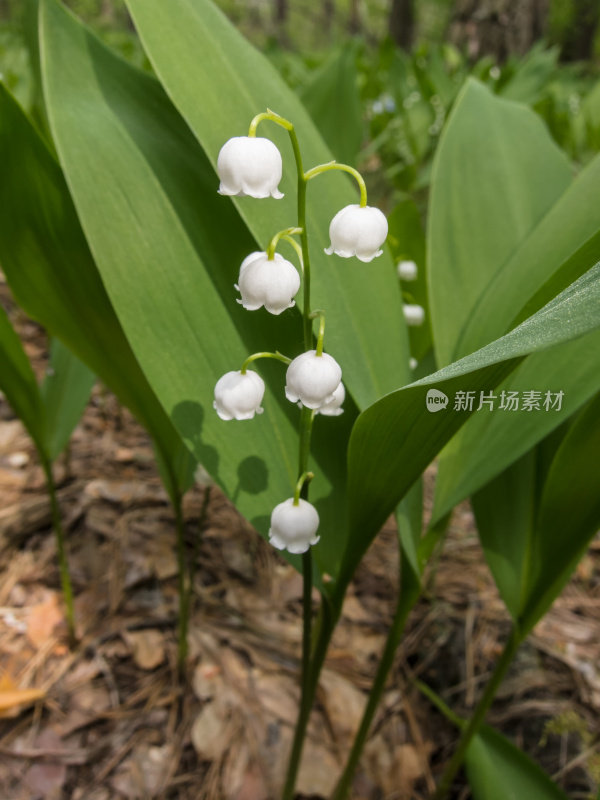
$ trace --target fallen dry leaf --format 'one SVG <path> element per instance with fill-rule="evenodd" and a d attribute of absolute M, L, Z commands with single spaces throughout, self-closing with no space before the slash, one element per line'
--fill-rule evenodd
<path fill-rule="evenodd" d="M 37 701 L 45 697 L 45 692 L 39 689 L 32 688 L 26 689 L 18 689 L 16 685 L 9 676 L 5 674 L 0 677 L 0 716 L 8 716 L 7 712 L 17 708 Z"/>
<path fill-rule="evenodd" d="M 148 670 L 154 669 L 162 663 L 165 659 L 164 638 L 160 631 L 152 629 L 133 632 L 129 632 L 125 633 L 125 640 L 132 650 L 134 660 L 141 669 Z"/>
<path fill-rule="evenodd" d="M 63 613 L 60 607 L 60 599 L 58 593 L 54 592 L 48 591 L 43 601 L 29 608 L 26 622 L 27 626 L 26 635 L 32 645 L 38 649 L 42 647 L 52 635 L 55 627 L 63 621 Z"/>

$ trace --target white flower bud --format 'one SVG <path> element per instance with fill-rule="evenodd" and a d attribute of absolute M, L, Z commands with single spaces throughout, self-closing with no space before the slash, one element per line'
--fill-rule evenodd
<path fill-rule="evenodd" d="M 409 367 L 411 370 L 415 370 L 418 366 L 418 360 L 413 357 L 412 356 L 409 360 Z"/>
<path fill-rule="evenodd" d="M 412 326 L 418 326 L 424 323 L 425 315 L 425 311 L 422 306 L 415 304 L 403 304 L 403 311 L 405 319 L 407 325 Z"/>
<path fill-rule="evenodd" d="M 332 400 L 335 392 L 341 382 L 342 372 L 338 363 L 328 354 L 317 355 L 315 350 L 310 350 L 296 357 L 287 367 L 285 392 L 287 399 L 294 403 L 301 401 L 303 405 L 311 409 L 317 409 Z"/>
<path fill-rule="evenodd" d="M 249 196 L 256 198 L 266 198 L 270 196 L 279 199 L 283 197 L 277 186 L 282 176 L 282 160 L 280 152 L 271 140 L 259 137 L 233 137 L 224 144 L 219 153 L 217 163 L 217 170 L 220 180 L 219 193 L 224 195 Z"/>
<path fill-rule="evenodd" d="M 338 416 L 342 414 L 344 410 L 341 407 L 345 399 L 345 388 L 342 382 L 340 382 L 337 388 L 334 392 L 331 399 L 327 402 L 321 405 L 316 411 L 316 413 L 328 416 Z"/>
<path fill-rule="evenodd" d="M 408 281 L 413 281 L 417 279 L 418 269 L 416 263 L 413 261 L 400 261 L 397 266 L 397 272 L 398 276 L 401 280 Z"/>
<path fill-rule="evenodd" d="M 279 550 L 287 549 L 289 553 L 298 554 L 306 552 L 310 546 L 316 544 L 320 537 L 316 535 L 319 524 L 319 517 L 316 508 L 307 501 L 299 498 L 298 505 L 294 505 L 294 498 L 289 498 L 275 507 L 271 516 L 271 526 L 269 530 L 269 542 Z"/>
<path fill-rule="evenodd" d="M 364 262 L 369 262 L 384 252 L 380 248 L 387 236 L 388 230 L 388 225 L 386 217 L 378 208 L 354 204 L 346 206 L 336 214 L 331 222 L 329 230 L 331 245 L 324 251 L 328 254 L 334 253 L 345 258 L 355 256 Z"/>
<path fill-rule="evenodd" d="M 226 420 L 236 419 L 241 420 L 252 419 L 254 415 L 264 413 L 260 406 L 265 390 L 265 385 L 262 379 L 256 372 L 249 370 L 244 374 L 239 371 L 231 371 L 222 376 L 215 385 L 213 406 L 221 419 Z"/>
<path fill-rule="evenodd" d="M 265 309 L 274 315 L 278 315 L 295 304 L 293 299 L 300 287 L 300 277 L 296 268 L 279 254 L 275 253 L 273 260 L 269 260 L 266 252 L 257 252 L 245 258 L 241 266 L 238 280 L 239 284 L 235 286 L 241 293 L 241 300 L 237 300 L 248 310 L 255 310 L 264 305 Z"/>

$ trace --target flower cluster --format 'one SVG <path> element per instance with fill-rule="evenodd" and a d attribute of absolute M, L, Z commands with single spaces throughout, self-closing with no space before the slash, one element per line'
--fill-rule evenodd
<path fill-rule="evenodd" d="M 310 411 L 308 424 L 306 414 L 302 418 L 308 438 L 315 414 L 333 417 L 341 414 L 345 395 L 341 367 L 333 357 L 323 351 L 324 327 L 324 312 L 311 312 L 306 280 L 303 311 L 306 351 L 291 359 L 279 353 L 257 353 L 248 357 L 240 370 L 228 372 L 217 381 L 214 391 L 214 408 L 222 420 L 248 420 L 261 413 L 265 385 L 258 373 L 247 368 L 251 362 L 264 357 L 275 358 L 287 364 L 285 395 L 288 400 Z M 275 234 L 266 250 L 251 253 L 242 262 L 235 288 L 240 294 L 239 302 L 248 312 L 263 309 L 277 316 L 294 305 L 305 272 L 309 274 L 307 233 L 304 227 L 287 228 Z M 219 193 L 230 196 L 280 199 L 284 196 L 278 187 L 283 174 L 281 153 L 270 139 L 256 137 L 256 127 L 264 118 L 276 122 L 294 136 L 292 124 L 272 112 L 259 115 L 252 121 L 248 136 L 234 137 L 224 144 L 218 156 L 217 169 L 220 180 Z M 347 205 L 333 217 L 329 230 L 331 245 L 324 252 L 347 258 L 354 256 L 366 263 L 382 254 L 381 247 L 387 236 L 387 220 L 380 210 L 367 205 L 364 181 L 358 172 L 350 167 L 333 162 L 315 167 L 304 174 L 295 146 L 299 180 L 305 183 L 323 172 L 338 168 L 350 173 L 358 180 L 361 196 L 360 204 Z M 276 547 L 296 554 L 304 553 L 318 541 L 319 516 L 314 506 L 300 496 L 307 482 L 313 477 L 304 464 L 293 496 L 276 506 L 272 513 L 268 540 Z M 300 269 L 276 251 L 280 239 L 295 247 Z M 312 350 L 312 319 L 320 319 L 316 347 Z M 302 236 L 302 249 L 293 237 Z"/>

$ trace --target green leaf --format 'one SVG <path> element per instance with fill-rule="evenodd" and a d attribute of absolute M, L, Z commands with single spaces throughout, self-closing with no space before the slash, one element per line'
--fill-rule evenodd
<path fill-rule="evenodd" d="M 25 115 L 4 87 L 0 84 L 0 156 L 4 165 L 0 191 L 3 213 L 0 217 L 0 262 L 19 305 L 90 367 L 148 429 L 170 466 L 178 459 L 182 447 L 180 438 L 154 395 L 136 360 L 113 310 L 89 250 L 60 168 Z M 186 482 L 177 483 L 173 466 L 166 485 L 171 495 L 186 487 Z"/>
<path fill-rule="evenodd" d="M 438 364 L 443 365 L 480 347 L 504 333 L 506 329 L 493 331 L 486 315 L 496 315 L 489 302 L 481 310 L 485 315 L 477 331 L 479 338 L 475 346 L 461 340 L 462 332 L 481 302 L 481 298 L 498 271 L 565 190 L 571 181 L 571 168 L 566 158 L 551 140 L 538 116 L 523 106 L 495 97 L 483 86 L 470 78 L 460 93 L 444 131 L 434 162 L 428 224 L 428 272 L 431 319 Z M 503 302 L 495 294 L 493 302 Z"/>
<path fill-rule="evenodd" d="M 552 461 L 544 486 L 534 527 L 528 542 L 527 572 L 524 581 L 527 588 L 521 612 L 521 629 L 530 630 L 547 610 L 566 583 L 600 525 L 600 471 L 598 467 L 598 455 L 600 451 L 600 393 L 579 413 L 561 442 Z"/>
<path fill-rule="evenodd" d="M 567 800 L 567 796 L 536 763 L 499 732 L 488 726 L 483 726 L 473 739 L 467 750 L 465 761 L 466 772 L 474 800 L 524 800 L 530 798 L 537 800 Z"/>
<path fill-rule="evenodd" d="M 55 338 L 51 343 L 49 364 L 44 381 L 41 386 L 41 393 L 46 421 L 46 451 L 51 462 L 60 454 L 66 445 L 86 406 L 95 378 L 94 373 L 75 356 L 71 352 L 60 340 Z"/>
<path fill-rule="evenodd" d="M 246 134 L 251 118 L 268 107 L 295 123 L 305 168 L 333 159 L 307 112 L 269 62 L 242 37 L 210 0 L 129 0 L 128 6 L 149 57 L 163 85 L 203 147 L 213 167 L 221 147 L 230 136 Z M 327 174 L 309 185 L 307 219 L 313 268 L 312 289 L 313 306 L 327 310 L 327 347 L 343 367 L 345 384 L 361 409 L 408 379 L 408 345 L 401 314 L 401 298 L 392 262 L 387 252 L 367 267 L 353 260 L 323 256 L 323 248 L 329 245 L 328 228 L 334 213 L 357 198 L 355 184 L 344 174 Z M 281 187 L 286 199 L 280 201 L 233 198 L 233 202 L 263 250 L 273 233 L 296 221 L 296 174 L 288 135 L 273 124 L 263 123 L 258 131 L 276 141 L 285 160 Z"/>
<path fill-rule="evenodd" d="M 257 247 L 230 202 L 217 195 L 215 174 L 195 139 L 156 81 L 117 58 L 55 1 L 43 0 L 41 7 L 42 60 L 47 109 L 56 144 L 81 222 L 112 303 L 147 378 L 182 437 L 218 483 L 263 534 L 267 533 L 271 508 L 291 494 L 296 481 L 298 442 L 297 432 L 298 410 L 285 399 L 283 365 L 264 361 L 259 368 L 266 380 L 265 413 L 251 422 L 222 422 L 212 409 L 214 384 L 225 371 L 239 368 L 249 353 L 276 349 L 294 355 L 301 346 L 301 321 L 295 309 L 276 318 L 263 312 L 249 313 L 238 305 L 233 287 L 242 258 Z M 344 447 L 355 413 L 350 400 L 342 417 L 315 421 L 315 479 L 311 484 L 311 498 L 319 510 L 323 534 L 315 555 L 320 567 L 334 575 L 339 560 L 343 530 L 340 507 L 344 488 Z"/>
<path fill-rule="evenodd" d="M 43 409 L 38 385 L 30 363 L 19 338 L 14 330 L 4 309 L 0 305 L 0 389 L 5 395 L 9 403 L 19 418 L 23 423 L 39 451 L 44 454 L 45 432 Z"/>
<path fill-rule="evenodd" d="M 350 531 L 342 567 L 343 584 L 350 576 L 375 535 L 389 514 L 432 459 L 468 418 L 469 412 L 455 411 L 451 405 L 432 414 L 426 407 L 426 393 L 433 388 L 450 396 L 456 391 L 489 391 L 497 385 L 529 354 L 555 347 L 600 328 L 600 264 L 596 266 L 532 317 L 502 338 L 430 376 L 387 395 L 360 415 L 353 429 L 348 452 L 348 492 Z"/>
<path fill-rule="evenodd" d="M 529 358 L 498 386 L 494 393 L 496 397 L 493 411 L 485 406 L 470 419 L 459 434 L 449 444 L 440 455 L 433 514 L 434 521 L 445 515 L 456 504 L 482 487 L 496 475 L 515 461 L 574 413 L 600 388 L 600 364 L 595 354 L 600 353 L 600 332 L 593 331 L 578 340 L 565 342 L 549 351 L 537 353 Z M 522 407 L 522 398 L 530 391 L 538 392 L 541 399 L 539 410 L 526 411 Z M 545 410 L 543 402 L 548 391 L 555 393 L 564 392 L 560 409 Z M 501 410 L 502 391 L 506 400 L 511 392 L 516 392 L 519 399 L 519 411 Z M 475 408 L 481 397 L 477 391 Z"/>
<path fill-rule="evenodd" d="M 362 112 L 358 88 L 358 75 L 356 65 L 358 47 L 356 43 L 347 43 L 331 55 L 318 70 L 313 73 L 309 81 L 299 92 L 299 96 L 329 148 L 337 160 L 354 166 L 362 140 Z"/>

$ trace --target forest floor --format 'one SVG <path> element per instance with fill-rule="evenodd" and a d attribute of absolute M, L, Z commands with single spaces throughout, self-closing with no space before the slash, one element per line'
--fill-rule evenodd
<path fill-rule="evenodd" d="M 302 583 L 299 575 L 246 523 L 216 487 L 211 487 L 206 516 L 200 525 L 206 488 L 195 486 L 184 503 L 189 557 L 197 556 L 186 680 L 179 680 L 176 664 L 177 588 L 174 517 L 158 477 L 148 436 L 111 395 L 98 386 L 56 472 L 75 592 L 79 645 L 69 650 L 48 501 L 32 444 L 5 401 L 0 401 L 0 797 L 4 800 L 105 800 L 167 798 L 186 800 L 266 800 L 277 797 L 286 763 L 298 702 Z M 415 678 L 430 684 L 458 714 L 468 715 L 501 650 L 510 624 L 484 561 L 468 504 L 455 510 L 444 545 L 429 572 L 424 595 L 412 613 L 355 780 L 352 797 L 363 800 L 418 800 L 429 796 L 456 740 L 456 731 L 415 688 Z M 487 719 L 539 762 L 574 799 L 595 796 L 600 770 L 600 542 L 596 541 L 561 596 L 519 652 Z M 372 545 L 350 589 L 321 680 L 297 789 L 303 798 L 326 798 L 333 788 L 356 729 L 393 614 L 397 587 L 396 531 L 391 519 Z M 10 313 L 38 373 L 44 372 L 47 345 L 43 333 L 14 307 Z M 467 800 L 470 792 L 459 779 L 452 797 Z M 429 503 L 435 470 L 427 472 L 426 498 Z M 0 287 L 3 304 L 10 307 L 4 287 Z"/>

